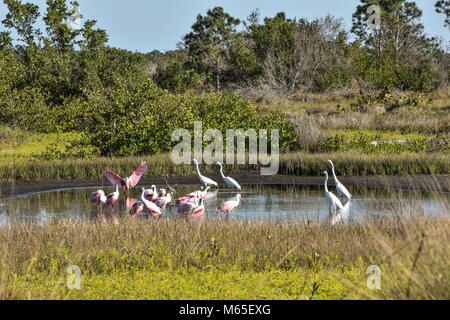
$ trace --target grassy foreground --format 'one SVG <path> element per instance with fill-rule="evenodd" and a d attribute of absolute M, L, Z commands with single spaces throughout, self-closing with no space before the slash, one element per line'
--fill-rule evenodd
<path fill-rule="evenodd" d="M 262 222 L 162 220 L 140 221 L 123 218 L 117 224 L 80 222 L 61 222 L 44 226 L 19 224 L 0 229 L 0 299 L 297 299 L 450 299 L 449 256 L 450 224 L 447 218 L 432 219 L 418 216 L 407 220 L 397 217 L 381 219 L 366 218 L 364 222 L 334 226 L 318 222 L 286 224 L 275 222 Z M 81 290 L 67 290 L 67 266 L 78 265 L 81 271 Z M 372 280 L 367 268 L 372 265 L 380 266 L 381 290 L 369 290 L 366 284 Z"/>

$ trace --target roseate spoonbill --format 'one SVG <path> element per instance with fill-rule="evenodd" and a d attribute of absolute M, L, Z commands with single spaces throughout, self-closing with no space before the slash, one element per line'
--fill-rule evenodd
<path fill-rule="evenodd" d="M 166 189 L 165 189 L 162 188 L 158 190 L 158 197 L 164 197 L 168 194 L 167 193 Z"/>
<path fill-rule="evenodd" d="M 196 197 L 194 195 L 194 197 L 184 202 L 179 203 L 176 208 L 178 213 L 181 214 L 192 214 L 195 208 L 197 208 L 199 205 L 199 201 L 203 201 L 201 200 L 200 200 Z"/>
<path fill-rule="evenodd" d="M 352 196 L 344 185 L 337 179 L 333 162 L 330 160 L 328 160 L 328 163 L 330 163 L 332 167 L 332 172 L 335 182 L 336 188 L 338 193 L 341 197 L 345 197 L 350 201 L 352 197 Z"/>
<path fill-rule="evenodd" d="M 177 199 L 177 204 L 183 203 L 189 201 L 194 201 L 194 199 L 198 201 L 198 198 L 196 194 L 189 194 L 181 198 Z"/>
<path fill-rule="evenodd" d="M 130 215 L 134 217 L 135 217 L 141 213 L 144 209 L 144 203 L 140 201 L 138 201 L 134 203 L 129 212 Z"/>
<path fill-rule="evenodd" d="M 196 197 L 200 198 L 205 199 L 207 195 L 209 189 L 210 189 L 209 185 L 205 190 L 201 191 L 203 190 L 199 190 L 194 193 L 198 196 Z"/>
<path fill-rule="evenodd" d="M 130 198 L 126 196 L 125 197 L 125 202 L 124 200 L 126 207 L 126 208 L 128 211 L 134 206 L 137 201 L 138 200 L 134 198 Z"/>
<path fill-rule="evenodd" d="M 171 203 L 172 199 L 171 193 L 168 193 L 167 196 L 165 196 L 158 198 L 155 202 L 156 205 L 164 211 L 169 203 Z"/>
<path fill-rule="evenodd" d="M 221 204 L 221 206 L 216 209 L 217 214 L 218 213 L 223 212 L 228 216 L 230 212 L 234 209 L 239 206 L 240 202 L 245 203 L 242 199 L 241 194 L 237 194 L 236 197 L 226 200 Z"/>
<path fill-rule="evenodd" d="M 147 168 L 147 166 L 146 162 L 142 162 L 140 166 L 134 171 L 130 177 L 124 178 L 121 177 L 117 174 L 111 171 L 110 169 L 106 168 L 105 169 L 103 173 L 113 185 L 118 185 L 122 187 L 126 190 L 127 190 L 137 185 L 142 176 L 145 172 Z"/>
<path fill-rule="evenodd" d="M 218 186 L 217 182 L 216 182 L 211 179 L 204 176 L 200 173 L 198 161 L 195 159 L 193 159 L 194 164 L 195 162 L 196 168 L 200 182 L 205 186 L 205 188 L 209 186 L 209 185 L 218 187 Z"/>
<path fill-rule="evenodd" d="M 199 205 L 195 208 L 194 209 L 191 215 L 192 215 L 193 218 L 197 218 L 202 216 L 204 212 L 204 199 L 202 198 L 201 197 Z"/>
<path fill-rule="evenodd" d="M 325 183 L 324 188 L 325 186 L 325 196 L 327 197 L 329 204 L 329 211 L 331 214 L 331 206 L 332 206 L 334 210 L 333 213 L 334 213 L 339 210 L 340 212 L 343 208 L 343 206 L 341 202 L 333 193 L 328 191 L 328 187 L 327 185 L 329 177 L 327 171 L 325 171 L 322 173 L 326 176 Z"/>
<path fill-rule="evenodd" d="M 148 200 L 152 202 L 155 202 L 157 200 L 158 196 L 158 194 L 156 190 L 156 186 L 154 185 L 152 185 L 151 189 L 149 189 L 145 190 L 145 192 L 144 197 Z"/>
<path fill-rule="evenodd" d="M 169 191 L 171 194 L 176 195 L 178 194 L 175 189 L 175 188 L 169 185 L 168 182 L 168 176 L 166 173 L 165 177 L 165 181 L 166 187 Z M 176 184 L 175 187 L 177 186 Z"/>
<path fill-rule="evenodd" d="M 113 204 L 117 202 L 119 198 L 119 193 L 118 189 L 119 187 L 120 186 L 116 185 L 116 191 L 112 193 L 107 196 L 107 199 L 105 204 L 108 206 Z"/>
<path fill-rule="evenodd" d="M 142 202 L 147 210 L 148 211 L 154 216 L 159 215 L 161 215 L 161 211 L 159 207 L 154 203 L 146 199 L 145 196 L 146 191 L 145 188 L 142 188 L 142 193 L 138 200 L 138 201 Z"/>
<path fill-rule="evenodd" d="M 223 172 L 223 168 L 221 163 L 219 162 L 217 162 L 217 164 L 220 168 L 220 173 L 224 182 L 231 188 L 235 188 L 236 189 L 241 190 L 241 187 L 237 181 L 230 177 L 228 177 L 224 176 Z"/>
<path fill-rule="evenodd" d="M 207 197 L 207 193 L 210 188 L 211 187 L 207 187 L 206 189 L 202 191 L 202 190 L 195 191 L 177 200 L 178 203 L 185 202 L 187 201 L 195 198 L 197 201 L 201 198 L 205 198 Z"/>
<path fill-rule="evenodd" d="M 92 193 L 91 200 L 92 203 L 98 205 L 105 204 L 107 200 L 107 198 L 103 190 L 99 190 L 96 192 Z"/>

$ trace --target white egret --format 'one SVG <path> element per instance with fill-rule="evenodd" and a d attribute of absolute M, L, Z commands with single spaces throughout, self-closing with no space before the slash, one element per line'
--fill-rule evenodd
<path fill-rule="evenodd" d="M 336 225 L 340 223 L 344 223 L 344 222 L 348 221 L 349 217 L 351 201 L 348 201 L 343 207 L 343 209 L 336 212 L 330 216 L 329 220 L 331 224 L 332 225 Z"/>
<path fill-rule="evenodd" d="M 328 160 L 328 163 L 330 163 L 332 167 L 332 173 L 334 178 L 337 191 L 340 196 L 345 197 L 350 201 L 352 197 L 352 196 L 344 185 L 337 179 L 333 162 L 330 160 Z"/>
<path fill-rule="evenodd" d="M 327 197 L 329 204 L 329 211 L 331 214 L 331 208 L 332 206 L 334 210 L 333 213 L 336 213 L 336 211 L 341 210 L 344 208 L 340 200 L 331 192 L 329 192 L 327 184 L 329 178 L 327 170 L 322 173 L 326 176 L 325 183 L 325 196 Z"/>
<path fill-rule="evenodd" d="M 195 159 L 193 159 L 194 162 L 196 166 L 197 173 L 201 183 L 205 186 L 205 188 L 209 186 L 209 185 L 218 187 L 218 186 L 217 182 L 216 182 L 211 179 L 204 176 L 200 173 L 198 161 Z"/>
<path fill-rule="evenodd" d="M 230 187 L 233 188 L 240 190 L 241 190 L 241 187 L 237 181 L 230 177 L 228 177 L 224 176 L 223 172 L 223 168 L 221 163 L 219 162 L 217 162 L 217 164 L 220 168 L 220 173 L 224 182 Z"/>

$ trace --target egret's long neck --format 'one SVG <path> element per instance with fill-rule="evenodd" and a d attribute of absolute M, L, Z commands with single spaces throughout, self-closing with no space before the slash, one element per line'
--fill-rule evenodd
<path fill-rule="evenodd" d="M 119 188 L 117 184 L 116 187 L 116 191 L 114 192 L 118 193 L 119 192 Z"/>
<path fill-rule="evenodd" d="M 336 177 L 334 164 L 332 164 L 332 171 L 333 177 L 335 180 L 336 181 L 337 181 L 337 177 Z"/>
<path fill-rule="evenodd" d="M 223 170 L 222 165 L 218 166 L 220 167 L 220 173 L 222 177 L 222 178 L 226 178 L 225 177 L 223 173 Z"/>
<path fill-rule="evenodd" d="M 328 190 L 327 183 L 328 185 L 328 177 L 329 179 L 328 174 L 326 174 L 325 185 L 324 183 L 325 191 L 326 193 L 330 192 Z"/>
<path fill-rule="evenodd" d="M 202 176 L 199 169 L 199 165 L 198 162 L 194 163 L 196 164 L 196 169 L 199 177 L 201 177 Z"/>

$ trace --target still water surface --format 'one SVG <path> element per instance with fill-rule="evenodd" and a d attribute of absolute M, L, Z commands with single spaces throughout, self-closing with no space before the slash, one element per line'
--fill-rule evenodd
<path fill-rule="evenodd" d="M 32 194 L 0 201 L 0 225 L 4 226 L 8 224 L 25 221 L 34 223 L 43 224 L 60 219 L 86 219 L 93 220 L 108 217 L 116 217 L 127 214 L 130 203 L 139 196 L 139 189 L 131 190 L 127 199 L 121 191 L 120 203 L 116 208 L 100 210 L 90 203 L 91 193 L 99 188 L 71 189 Z M 309 219 L 330 219 L 329 207 L 322 188 L 316 187 L 292 186 L 254 186 L 245 188 L 241 193 L 245 203 L 230 213 L 230 219 L 259 220 L 276 219 L 286 221 Z M 345 219 L 358 219 L 367 215 L 375 215 L 379 216 L 396 214 L 402 211 L 420 213 L 428 215 L 439 215 L 448 214 L 450 201 L 450 194 L 360 189 L 349 189 L 354 197 L 351 203 L 347 205 Z M 236 195 L 235 191 L 221 190 L 214 192 L 206 199 L 206 209 L 205 218 L 212 219 L 222 219 L 223 215 L 216 214 L 215 209 L 226 199 Z M 176 189 L 182 195 L 198 190 L 198 186 L 183 186 Z M 178 216 L 174 208 L 168 207 L 165 214 L 169 218 Z M 113 188 L 106 188 L 105 193 L 114 192 Z M 330 191 L 337 193 L 331 186 Z"/>

